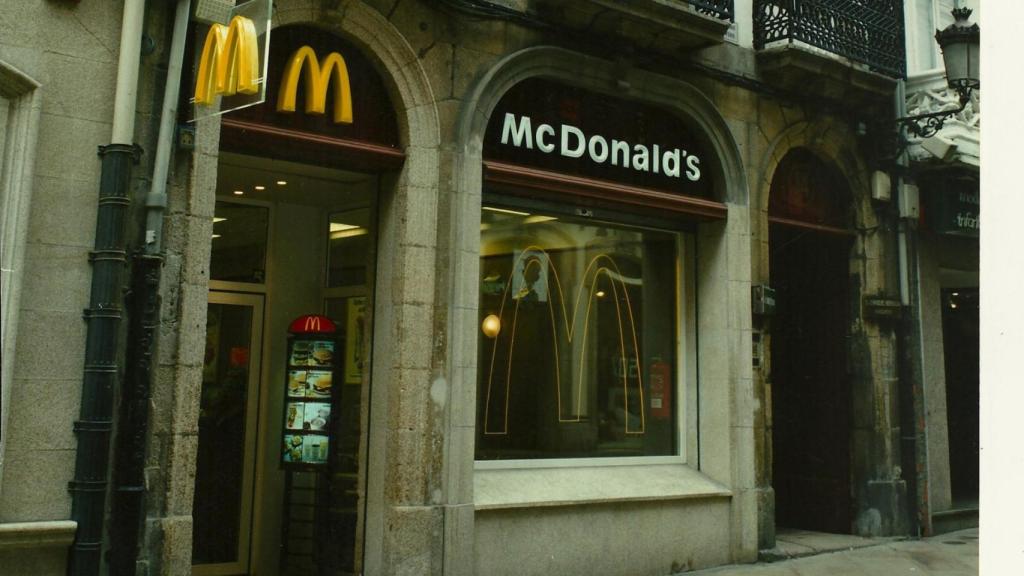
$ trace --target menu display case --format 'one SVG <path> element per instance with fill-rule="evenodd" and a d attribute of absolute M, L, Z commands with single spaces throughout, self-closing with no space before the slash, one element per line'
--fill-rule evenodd
<path fill-rule="evenodd" d="M 344 348 L 334 323 L 325 316 L 311 315 L 297 318 L 290 324 L 287 349 L 287 365 L 285 381 L 284 424 L 281 451 L 281 467 L 290 470 L 318 470 L 326 468 L 330 459 L 333 427 L 331 421 L 334 410 L 334 387 L 341 377 L 339 357 Z"/>

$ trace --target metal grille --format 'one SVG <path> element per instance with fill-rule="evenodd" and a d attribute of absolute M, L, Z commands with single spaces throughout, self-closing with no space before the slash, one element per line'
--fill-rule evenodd
<path fill-rule="evenodd" d="M 224 25 L 228 25 L 231 19 L 232 13 L 235 7 L 235 0 L 197 0 L 195 11 L 195 18 L 200 21 L 209 24 L 218 23 Z"/>
<path fill-rule="evenodd" d="M 756 0 L 754 10 L 755 48 L 760 49 L 773 42 L 781 40 L 789 41 L 796 40 L 867 65 L 874 71 L 896 78 L 905 77 L 905 61 L 903 7 L 899 0 Z"/>
<path fill-rule="evenodd" d="M 688 0 L 688 3 L 694 7 L 699 12 L 723 20 L 733 21 L 735 16 L 734 7 L 734 0 Z"/>

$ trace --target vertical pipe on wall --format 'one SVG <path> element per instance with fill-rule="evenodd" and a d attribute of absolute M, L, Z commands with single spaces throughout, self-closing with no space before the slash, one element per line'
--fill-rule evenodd
<path fill-rule="evenodd" d="M 77 444 L 74 478 L 68 485 L 73 499 L 71 517 L 78 525 L 75 540 L 69 552 L 68 573 L 74 575 L 97 575 L 100 571 L 114 393 L 119 375 L 118 356 L 118 335 L 122 313 L 122 276 L 126 262 L 126 243 L 125 226 L 129 205 L 129 187 L 132 164 L 138 159 L 139 150 L 132 143 L 145 4 L 144 0 L 126 0 L 124 6 L 111 144 L 100 147 L 101 171 L 95 241 L 89 257 L 93 265 L 89 307 L 84 312 L 87 327 L 80 416 L 74 424 Z"/>
<path fill-rule="evenodd" d="M 901 213 L 900 215 L 898 230 L 898 243 L 899 287 L 901 304 L 906 307 L 910 305 L 910 284 L 907 248 L 907 239 L 906 224 Z M 894 197 L 898 207 L 902 201 L 903 187 L 902 189 L 903 179 L 900 174 L 905 171 L 908 165 L 908 154 L 904 148 L 895 159 L 899 170 L 894 179 L 896 183 L 896 193 Z M 905 81 L 901 79 L 897 83 L 895 94 L 895 112 L 898 119 L 906 116 L 906 106 Z M 906 130 L 903 126 L 898 127 L 900 141 L 905 142 L 907 137 Z"/>
<path fill-rule="evenodd" d="M 907 485 L 908 507 L 908 519 L 911 532 L 919 536 L 930 534 L 930 516 L 928 512 L 928 481 L 925 415 L 923 392 L 923 359 L 919 284 L 917 238 L 912 220 L 901 213 L 900 206 L 903 201 L 904 189 L 903 185 L 909 164 L 907 151 L 904 146 L 897 157 L 893 180 L 894 186 L 893 200 L 896 205 L 900 300 L 904 310 L 898 333 L 900 351 L 899 386 L 899 409 L 901 461 L 903 475 Z M 897 119 L 907 116 L 905 80 L 898 80 L 895 96 L 894 109 Z M 900 146 L 907 142 L 906 128 L 897 126 Z"/>
<path fill-rule="evenodd" d="M 143 24 L 145 5 L 145 0 L 125 0 L 123 15 L 117 78 L 116 82 L 111 144 L 132 145 L 134 138 L 134 125 L 140 60 L 141 60 Z"/>
<path fill-rule="evenodd" d="M 146 199 L 146 210 L 144 252 L 151 255 L 160 254 L 162 250 L 162 239 L 163 217 L 167 202 L 166 192 L 171 153 L 174 145 L 174 137 L 178 114 L 180 80 L 183 63 L 191 0 L 178 0 L 175 13 L 168 63 L 167 73 L 151 187 Z"/>
<path fill-rule="evenodd" d="M 128 328 L 125 381 L 121 389 L 118 428 L 115 448 L 114 487 L 111 519 L 110 572 L 115 575 L 134 574 L 145 502 L 145 463 L 155 332 L 159 325 L 159 286 L 162 263 L 162 225 L 167 200 L 166 189 L 177 118 L 180 82 L 190 10 L 190 0 L 178 0 L 176 5 L 151 188 L 146 198 L 146 212 L 142 254 L 136 254 L 132 270 L 130 319 Z"/>

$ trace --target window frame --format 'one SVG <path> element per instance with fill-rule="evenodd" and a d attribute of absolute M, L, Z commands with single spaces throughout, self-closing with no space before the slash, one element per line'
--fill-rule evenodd
<path fill-rule="evenodd" d="M 628 211 L 624 212 L 591 203 L 575 205 L 570 201 L 559 202 L 486 190 L 482 194 L 480 220 L 483 215 L 483 205 L 589 220 L 596 224 L 608 224 L 672 234 L 676 240 L 676 337 L 674 361 L 676 365 L 673 400 L 676 417 L 676 453 L 671 455 L 602 457 L 511 459 L 484 460 L 478 459 L 474 448 L 474 471 L 497 470 L 565 468 L 595 468 L 609 466 L 668 465 L 686 465 L 694 469 L 699 469 L 699 421 L 696 313 L 697 307 L 696 280 L 696 224 L 687 219 L 674 219 Z M 479 387 L 479 371 L 475 383 Z"/>
<path fill-rule="evenodd" d="M 275 224 L 275 206 L 272 201 L 242 198 L 235 196 L 217 195 L 215 199 L 214 215 L 216 212 L 216 203 L 224 203 L 259 207 L 267 210 L 267 218 L 266 241 L 267 252 L 264 259 L 264 279 L 263 283 L 217 280 L 212 278 L 212 269 L 208 272 L 211 277 L 208 281 L 209 290 L 250 293 L 266 293 L 271 282 L 272 272 L 272 266 L 269 255 L 269 250 L 273 240 L 273 231 Z M 211 241 L 211 253 L 208 268 L 212 268 L 212 238 Z"/>
<path fill-rule="evenodd" d="M 17 357 L 17 338 L 28 236 L 30 209 L 32 204 L 35 161 L 42 105 L 41 84 L 0 57 L 0 105 L 6 108 L 4 127 L 5 133 L 0 152 L 0 258 L 0 323 L 0 354 L 6 361 L 0 363 L 0 487 L 4 465 L 15 376 L 14 367 Z"/>

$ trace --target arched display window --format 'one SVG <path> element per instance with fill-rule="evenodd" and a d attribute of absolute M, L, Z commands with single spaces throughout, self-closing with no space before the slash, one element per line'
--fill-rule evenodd
<path fill-rule="evenodd" d="M 685 298 L 692 298 L 692 233 L 698 221 L 724 218 L 726 207 L 716 200 L 716 163 L 704 138 L 684 118 L 657 106 L 588 90 L 546 78 L 523 79 L 504 94 L 491 114 L 483 141 L 484 193 L 481 217 L 478 381 L 476 458 L 479 462 L 625 458 L 682 459 L 684 442 L 682 381 L 692 368 L 684 349 L 694 336 Z"/>

